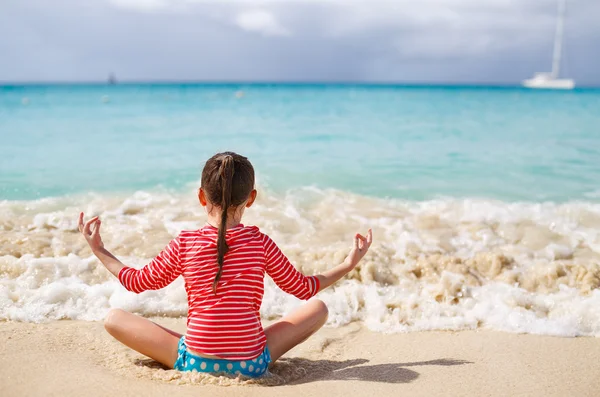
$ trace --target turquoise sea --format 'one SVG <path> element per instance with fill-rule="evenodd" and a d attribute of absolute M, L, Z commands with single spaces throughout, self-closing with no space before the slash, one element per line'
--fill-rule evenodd
<path fill-rule="evenodd" d="M 377 85 L 193 84 L 128 84 L 120 85 L 36 85 L 0 87 L 0 199 L 31 199 L 82 192 L 123 192 L 160 187 L 179 189 L 198 181 L 203 162 L 216 151 L 231 150 L 247 155 L 256 166 L 261 183 L 276 191 L 301 186 L 333 188 L 370 196 L 421 200 L 439 197 L 482 197 L 513 201 L 562 201 L 598 198 L 600 186 L 600 90 L 538 91 L 516 88 L 464 87 L 414 87 Z"/>
<path fill-rule="evenodd" d="M 198 229 L 207 219 L 195 196 L 204 161 L 217 151 L 232 150 L 248 156 L 257 169 L 259 196 L 254 206 L 245 212 L 244 223 L 257 225 L 275 241 L 295 265 L 306 274 L 317 274 L 344 260 L 355 232 L 374 229 L 374 243 L 366 257 L 346 279 L 318 295 L 329 307 L 328 327 L 360 322 L 372 331 L 392 332 L 483 328 L 504 331 L 569 336 L 600 336 L 600 90 L 540 91 L 506 87 L 414 87 L 381 85 L 204 84 L 123 84 L 115 85 L 33 85 L 0 87 L 0 321 L 99 320 L 114 306 L 147 316 L 186 316 L 187 299 L 181 278 L 165 289 L 136 295 L 128 292 L 96 260 L 77 231 L 76 220 L 80 211 L 102 217 L 103 243 L 129 266 L 143 266 L 182 230 Z M 275 319 L 298 306 L 299 301 L 278 289 L 267 277 L 261 315 Z"/>

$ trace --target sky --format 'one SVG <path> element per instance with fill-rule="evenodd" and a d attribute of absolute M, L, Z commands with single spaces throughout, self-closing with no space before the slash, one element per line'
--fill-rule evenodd
<path fill-rule="evenodd" d="M 557 0 L 219 0 L 0 0 L 0 82 L 18 82 L 105 81 L 112 71 L 120 81 L 318 81 L 347 82 L 455 83 L 487 83 L 510 84 L 550 69 L 557 10 Z M 578 85 L 600 85 L 600 0 L 569 0 L 562 76 L 576 78 Z"/>

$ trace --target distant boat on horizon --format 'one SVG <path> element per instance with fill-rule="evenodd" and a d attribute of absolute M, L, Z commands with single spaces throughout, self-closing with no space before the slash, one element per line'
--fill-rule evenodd
<path fill-rule="evenodd" d="M 566 9 L 566 0 L 559 0 L 558 5 L 558 14 L 555 37 L 554 44 L 552 70 L 551 72 L 539 72 L 535 74 L 533 78 L 522 81 L 523 86 L 528 88 L 543 89 L 573 89 L 575 86 L 575 81 L 572 79 L 558 79 L 562 54 L 562 48 L 564 32 L 564 24 Z"/>
<path fill-rule="evenodd" d="M 117 84 L 117 82 L 116 77 L 114 73 L 110 73 L 108 79 L 108 83 L 109 85 L 113 85 Z"/>

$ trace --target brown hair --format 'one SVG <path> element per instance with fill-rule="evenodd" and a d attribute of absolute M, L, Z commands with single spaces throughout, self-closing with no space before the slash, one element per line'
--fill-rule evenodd
<path fill-rule="evenodd" d="M 216 293 L 217 284 L 221 277 L 222 273 L 224 257 L 229 248 L 225 237 L 226 233 L 228 213 L 229 209 L 238 207 L 247 201 L 254 187 L 255 178 L 253 166 L 247 158 L 232 152 L 223 152 L 215 155 L 207 161 L 202 171 L 201 186 L 205 193 L 208 200 L 213 204 L 220 206 L 221 210 L 221 221 L 218 228 L 217 253 L 218 272 L 213 283 L 213 292 Z"/>

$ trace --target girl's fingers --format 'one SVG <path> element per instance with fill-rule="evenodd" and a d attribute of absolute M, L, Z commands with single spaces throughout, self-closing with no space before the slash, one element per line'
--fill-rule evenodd
<path fill-rule="evenodd" d="M 78 228 L 81 233 L 83 230 L 84 223 L 83 222 L 84 214 L 82 211 L 79 215 L 78 224 Z"/>
<path fill-rule="evenodd" d="M 100 228 L 101 224 L 101 220 L 100 222 L 99 218 L 95 225 L 95 227 L 92 233 L 92 237 L 95 237 L 99 235 Z"/>
<path fill-rule="evenodd" d="M 370 246 L 372 242 L 372 229 L 369 229 L 367 233 L 367 238 L 366 236 L 367 244 Z"/>
<path fill-rule="evenodd" d="M 358 234 L 356 235 L 355 236 L 353 240 L 353 247 L 358 250 L 359 246 Z"/>
<path fill-rule="evenodd" d="M 358 240 L 358 249 L 362 251 L 365 247 L 367 243 L 365 237 L 359 234 L 356 235 L 356 236 Z"/>
<path fill-rule="evenodd" d="M 98 219 L 98 217 L 96 216 L 88 221 L 85 225 L 83 231 L 84 234 L 89 235 L 90 233 L 90 229 L 91 225 L 97 221 Z"/>

